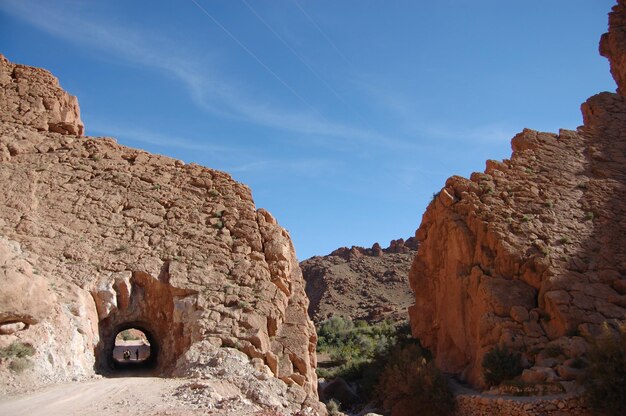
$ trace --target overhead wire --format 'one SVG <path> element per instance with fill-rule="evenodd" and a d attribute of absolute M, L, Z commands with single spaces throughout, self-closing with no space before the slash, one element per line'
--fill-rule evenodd
<path fill-rule="evenodd" d="M 225 33 L 236 43 L 260 65 L 296 97 L 308 107 L 316 113 L 322 116 L 317 109 L 313 106 L 266 64 L 242 42 L 203 7 L 195 0 L 189 0 L 193 3 L 217 26 Z"/>
<path fill-rule="evenodd" d="M 246 6 L 284 46 L 319 80 L 330 92 L 361 120 L 365 121 L 364 117 L 349 105 L 338 92 L 325 80 L 322 77 L 306 60 L 303 56 L 299 53 L 275 30 L 271 26 L 248 2 L 247 0 L 241 0 Z"/>
<path fill-rule="evenodd" d="M 321 28 L 316 22 L 309 14 L 300 4 L 297 0 L 291 0 L 297 7 L 306 17 L 317 30 L 325 39 L 331 46 L 341 57 L 348 65 L 352 66 L 351 62 L 345 55 L 336 45 L 332 40 Z"/>

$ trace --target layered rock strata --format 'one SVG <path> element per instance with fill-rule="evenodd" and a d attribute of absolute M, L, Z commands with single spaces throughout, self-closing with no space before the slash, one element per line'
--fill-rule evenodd
<path fill-rule="evenodd" d="M 0 300 L 0 328 L 15 325 L 21 329 L 0 337 L 0 348 L 15 342 L 28 343 L 35 347 L 33 376 L 58 380 L 91 373 L 94 367 L 105 373 L 111 369 L 111 354 L 116 334 L 129 327 L 143 330 L 153 344 L 156 356 L 154 371 L 162 375 L 183 375 L 204 364 L 202 354 L 217 347 L 235 347 L 289 386 L 289 405 L 318 407 L 315 350 L 316 332 L 307 315 L 308 299 L 289 235 L 268 212 L 256 209 L 249 189 L 222 172 L 118 145 L 114 139 L 83 137 L 76 100 L 60 89 L 55 79 L 45 70 L 12 64 L 0 57 L 0 183 L 4 192 L 0 193 Z"/>
<path fill-rule="evenodd" d="M 401 322 L 407 319 L 406 308 L 413 303 L 413 295 L 408 286 L 408 272 L 417 247 L 417 241 L 413 237 L 406 240 L 400 239 L 391 241 L 389 247 L 383 249 L 377 242 L 370 249 L 356 246 L 339 248 L 326 256 L 316 256 L 299 263 L 306 281 L 306 292 L 310 300 L 309 315 L 316 323 L 335 315 L 371 322 L 386 320 Z"/>
<path fill-rule="evenodd" d="M 512 159 L 500 162 L 488 160 L 485 173 L 474 173 L 470 179 L 451 177 L 428 208 L 416 233 L 420 245 L 409 275 L 416 302 L 409 310 L 413 334 L 434 352 L 438 365 L 445 371 L 460 374 L 475 385 L 482 385 L 481 364 L 483 356 L 498 343 L 523 353 L 524 380 L 534 382 L 572 380 L 577 376 L 571 360 L 584 355 L 589 341 L 604 331 L 616 331 L 626 320 L 626 102 L 624 96 L 626 67 L 624 33 L 626 18 L 626 2 L 620 0 L 611 15 L 609 33 L 602 38 L 601 52 L 610 59 L 612 71 L 618 84 L 618 94 L 604 93 L 594 96 L 581 106 L 585 124 L 576 131 L 563 130 L 556 134 L 525 130 L 512 139 Z"/>

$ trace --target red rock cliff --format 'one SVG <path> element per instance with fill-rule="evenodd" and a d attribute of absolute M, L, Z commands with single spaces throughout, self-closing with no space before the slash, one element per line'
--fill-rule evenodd
<path fill-rule="evenodd" d="M 307 316 L 308 300 L 304 291 L 304 282 L 289 235 L 268 212 L 256 209 L 249 189 L 222 172 L 118 145 L 113 139 L 83 137 L 76 99 L 61 90 L 55 78 L 45 70 L 10 63 L 0 56 L 0 188 L 0 317 L 0 348 L 15 341 L 30 343 L 35 347 L 36 374 L 42 379 L 60 380 L 91 373 L 95 367 L 106 372 L 111 363 L 115 334 L 129 326 L 144 330 L 157 348 L 157 373 L 164 375 L 200 374 L 207 365 L 205 355 L 219 347 L 233 347 L 247 353 L 256 367 L 283 381 L 285 406 L 298 409 L 310 406 L 318 409 L 314 326 Z"/>
<path fill-rule="evenodd" d="M 584 125 L 576 131 L 565 131 L 555 134 L 525 130 L 512 139 L 512 158 L 501 162 L 488 161 L 485 173 L 474 173 L 470 179 L 451 177 L 426 211 L 416 235 L 420 244 L 409 275 L 411 286 L 415 293 L 415 303 L 409 310 L 413 334 L 435 353 L 437 364 L 445 371 L 460 374 L 476 385 L 483 385 L 481 364 L 483 355 L 498 343 L 522 352 L 527 376 L 553 380 L 571 380 L 574 376 L 567 361 L 584 353 L 589 339 L 601 332 L 603 327 L 615 329 L 626 321 L 626 104 L 624 97 L 626 76 L 625 41 L 626 1 L 620 0 L 610 17 L 610 30 L 601 40 L 601 52 L 610 59 L 612 72 L 618 85 L 618 94 L 603 93 L 593 97 L 583 104 Z M 551 361 L 545 351 L 548 346 L 563 353 Z"/>
<path fill-rule="evenodd" d="M 65 134 L 82 135 L 84 131 L 84 127 L 80 117 L 80 112 L 77 99 L 60 88 L 58 81 L 51 73 L 45 70 L 11 63 L 0 53 L 0 120 L 6 122 L 15 122 L 33 127 L 40 131 L 47 131 Z"/>

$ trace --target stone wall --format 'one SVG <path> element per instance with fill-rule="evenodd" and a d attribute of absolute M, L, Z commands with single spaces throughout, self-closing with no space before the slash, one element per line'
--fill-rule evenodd
<path fill-rule="evenodd" d="M 522 397 L 491 397 L 483 395 L 456 395 L 457 405 L 456 416 L 494 416 L 498 415 L 515 416 L 592 416 L 593 414 L 590 410 L 586 408 L 579 398 L 575 397 L 549 398 L 542 399 Z"/>

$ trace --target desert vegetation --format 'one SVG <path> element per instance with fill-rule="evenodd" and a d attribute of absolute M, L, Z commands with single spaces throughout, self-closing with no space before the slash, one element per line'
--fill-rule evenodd
<path fill-rule="evenodd" d="M 626 408 L 626 328 L 622 328 L 619 334 L 611 334 L 607 333 L 592 344 L 587 356 L 587 364 L 581 382 L 586 392 L 585 397 L 588 405 L 599 414 L 610 416 L 623 415 Z"/>
<path fill-rule="evenodd" d="M 521 359 L 521 355 L 518 353 L 510 350 L 505 346 L 496 346 L 483 357 L 482 365 L 483 369 L 483 376 L 486 383 L 491 386 L 495 386 L 500 384 L 504 381 L 512 379 L 522 372 Z"/>
<path fill-rule="evenodd" d="M 318 333 L 318 352 L 328 354 L 335 365 L 329 368 L 318 368 L 318 375 L 328 380 L 340 377 L 354 387 L 363 404 L 373 402 L 387 410 L 394 412 L 419 407 L 424 415 L 443 415 L 450 414 L 454 408 L 453 396 L 449 389 L 447 380 L 434 365 L 430 352 L 422 347 L 418 341 L 410 336 L 408 323 L 396 324 L 389 322 L 370 324 L 364 321 L 353 322 L 352 319 L 335 316 L 321 323 Z M 333 401 L 330 405 L 333 409 L 339 404 Z"/>
<path fill-rule="evenodd" d="M 13 342 L 8 346 L 0 349 L 0 361 L 5 361 L 6 359 L 9 363 L 9 368 L 16 373 L 20 373 L 34 365 L 29 358 L 35 354 L 35 349 L 29 344 L 18 342 Z"/>

